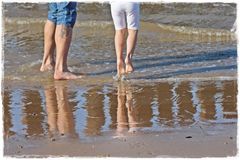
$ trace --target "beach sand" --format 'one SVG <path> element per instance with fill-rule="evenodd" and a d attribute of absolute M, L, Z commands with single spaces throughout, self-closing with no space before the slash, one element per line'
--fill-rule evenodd
<path fill-rule="evenodd" d="M 24 138 L 16 139 L 13 138 L 6 141 L 4 150 L 5 156 L 22 157 L 100 157 L 133 157 L 137 158 L 142 157 L 182 157 L 186 158 L 221 157 L 229 157 L 236 156 L 237 152 L 236 142 L 237 130 L 236 124 L 232 124 L 208 126 L 197 124 L 194 126 L 186 128 L 182 128 L 177 131 L 149 132 L 140 132 L 127 133 L 123 135 L 118 135 L 111 133 L 107 133 L 99 138 L 95 137 L 88 141 L 83 141 L 81 139 L 58 138 L 60 139 L 46 139 L 36 138 L 28 139 Z"/>

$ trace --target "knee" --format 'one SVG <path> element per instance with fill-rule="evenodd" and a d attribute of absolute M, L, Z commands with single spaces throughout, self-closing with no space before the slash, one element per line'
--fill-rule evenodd
<path fill-rule="evenodd" d="M 116 35 L 122 36 L 125 36 L 127 32 L 127 29 L 119 29 L 121 30 L 116 30 L 115 34 L 116 32 Z"/>
<path fill-rule="evenodd" d="M 131 35 L 137 35 L 138 31 L 139 30 L 128 29 L 128 34 Z"/>

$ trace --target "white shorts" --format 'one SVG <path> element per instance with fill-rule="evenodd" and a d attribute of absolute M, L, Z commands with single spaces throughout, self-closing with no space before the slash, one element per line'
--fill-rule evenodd
<path fill-rule="evenodd" d="M 126 28 L 136 30 L 138 30 L 139 26 L 140 13 L 139 5 L 140 7 L 139 3 L 135 2 L 122 2 L 117 1 L 119 2 L 114 1 L 116 2 L 111 2 L 111 12 L 114 24 L 116 30 L 118 30 Z"/>

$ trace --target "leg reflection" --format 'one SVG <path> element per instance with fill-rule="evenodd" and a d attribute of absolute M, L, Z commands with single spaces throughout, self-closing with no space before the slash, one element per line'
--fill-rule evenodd
<path fill-rule="evenodd" d="M 125 105 L 126 99 L 126 93 L 125 88 L 121 82 L 118 86 L 118 95 L 117 100 L 118 100 L 117 117 L 117 130 L 118 134 L 120 132 L 126 131 L 128 128 L 128 124 L 127 109 Z"/>
<path fill-rule="evenodd" d="M 51 136 L 54 134 L 59 133 L 62 135 L 64 135 L 72 137 L 77 137 L 77 135 L 75 131 L 75 127 L 73 113 L 72 107 L 69 103 L 67 94 L 67 90 L 65 86 L 61 84 L 55 84 L 55 88 L 51 88 L 45 89 L 46 101 L 46 105 L 48 118 L 48 122 L 50 135 Z"/>
<path fill-rule="evenodd" d="M 46 99 L 46 108 L 48 117 L 47 120 L 48 118 L 49 132 L 50 136 L 51 136 L 56 133 L 57 133 L 58 130 L 57 125 L 57 105 L 56 98 L 55 89 L 54 87 L 52 88 L 45 88 L 45 91 L 44 91 Z"/>
<path fill-rule="evenodd" d="M 118 98 L 117 119 L 117 132 L 120 133 L 125 132 L 123 131 L 135 132 L 137 127 L 138 122 L 137 121 L 138 115 L 133 104 L 133 97 L 132 93 L 131 88 L 128 84 L 120 83 L 118 85 Z"/>
<path fill-rule="evenodd" d="M 131 132 L 132 133 L 137 131 L 138 125 L 139 123 L 138 118 L 140 118 L 139 115 L 138 111 L 136 109 L 138 108 L 133 105 L 133 97 L 132 90 L 131 86 L 126 86 L 126 106 L 128 110 L 128 114 L 129 128 L 129 132 Z"/>
<path fill-rule="evenodd" d="M 56 85 L 56 92 L 58 108 L 58 123 L 57 123 L 59 131 L 62 135 L 64 134 L 72 136 L 76 136 L 74 122 L 72 106 L 69 105 L 69 103 L 67 95 L 66 89 L 64 86 L 60 85 Z"/>

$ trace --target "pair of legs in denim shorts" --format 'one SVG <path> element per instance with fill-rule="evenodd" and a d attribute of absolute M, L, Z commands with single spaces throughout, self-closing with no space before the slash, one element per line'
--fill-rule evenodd
<path fill-rule="evenodd" d="M 44 32 L 44 54 L 42 64 L 40 70 L 41 71 L 54 70 L 54 79 L 58 80 L 63 79 L 72 79 L 81 78 L 81 76 L 78 76 L 70 72 L 67 67 L 67 58 L 70 45 L 72 36 L 72 30 L 76 20 L 77 14 L 76 9 L 77 3 L 75 2 L 61 2 L 57 3 L 49 3 L 48 19 L 45 25 Z M 54 57 L 54 52 L 56 52 L 56 57 Z"/>

